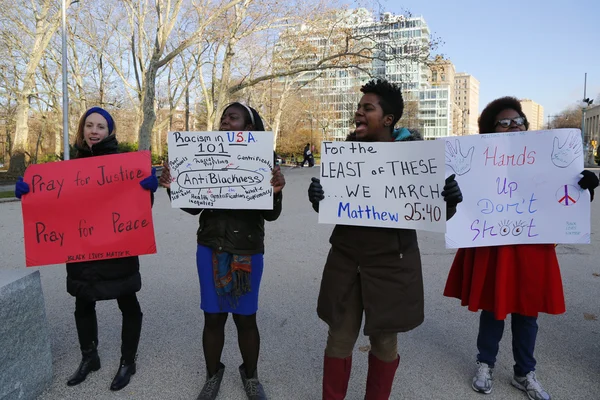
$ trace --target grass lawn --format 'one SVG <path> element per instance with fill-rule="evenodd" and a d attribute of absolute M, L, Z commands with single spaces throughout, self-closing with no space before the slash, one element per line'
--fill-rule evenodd
<path fill-rule="evenodd" d="M 9 198 L 14 198 L 14 191 L 0 191 L 0 199 Z"/>

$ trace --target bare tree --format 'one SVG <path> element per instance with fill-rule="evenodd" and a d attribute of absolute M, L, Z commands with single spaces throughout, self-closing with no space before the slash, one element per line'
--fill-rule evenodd
<path fill-rule="evenodd" d="M 365 9 L 347 10 L 334 4 L 314 2 L 298 11 L 293 15 L 282 18 L 284 22 L 271 29 L 277 32 L 276 40 L 261 50 L 256 46 L 247 45 L 249 41 L 268 43 L 262 29 L 244 30 L 243 50 L 255 50 L 253 63 L 245 69 L 239 68 L 236 75 L 220 74 L 220 98 L 262 98 L 260 94 L 269 91 L 269 113 L 271 130 L 278 135 L 283 105 L 294 93 L 302 89 L 304 95 L 314 100 L 313 109 L 324 103 L 333 91 L 330 83 L 339 78 L 342 71 L 347 78 L 347 91 L 352 92 L 366 78 L 386 74 L 373 66 L 392 62 L 426 64 L 431 52 L 441 41 L 437 38 L 426 40 L 396 36 L 389 29 L 393 23 L 405 23 L 401 18 L 400 22 L 376 20 Z M 327 133 L 335 120 L 352 120 L 354 101 L 347 105 L 336 104 L 337 111 L 328 106 L 318 111 L 323 134 Z M 230 29 L 227 37 L 232 38 L 236 30 Z M 221 94 L 224 87 L 228 89 L 228 97 Z"/>
<path fill-rule="evenodd" d="M 143 118 L 139 133 L 139 149 L 149 149 L 152 130 L 156 119 L 155 107 L 155 88 L 158 71 L 184 50 L 200 42 L 208 27 L 223 13 L 243 0 L 224 0 L 217 4 L 211 6 L 210 0 L 194 3 L 194 7 L 196 28 L 192 30 L 175 43 L 172 50 L 165 54 L 168 41 L 179 18 L 183 0 L 155 0 L 155 9 L 158 22 L 155 33 L 152 53 L 145 66 L 142 102 Z"/>
<path fill-rule="evenodd" d="M 419 116 L 419 104 L 418 100 L 408 100 L 404 102 L 404 108 L 403 115 L 401 119 L 401 124 L 407 128 L 414 129 L 420 129 L 421 127 L 422 121 Z"/>
<path fill-rule="evenodd" d="M 581 129 L 582 113 L 581 107 L 575 106 L 571 106 L 562 111 L 558 115 L 554 116 L 554 119 L 550 123 L 550 129 L 569 128 L 576 128 Z"/>
<path fill-rule="evenodd" d="M 57 2 L 50 0 L 12 3 L 11 7 L 2 7 L 5 16 L 5 20 L 11 27 L 5 25 L 5 29 L 12 29 L 16 34 L 15 39 L 21 39 L 23 50 L 20 55 L 20 66 L 17 72 L 20 88 L 16 91 L 15 132 L 13 146 L 8 173 L 15 176 L 24 174 L 26 166 L 26 154 L 29 154 L 28 136 L 29 132 L 28 123 L 28 118 L 30 107 L 30 97 L 35 89 L 35 73 L 50 41 L 60 25 L 61 15 Z M 68 2 L 67 7 L 72 3 Z"/>

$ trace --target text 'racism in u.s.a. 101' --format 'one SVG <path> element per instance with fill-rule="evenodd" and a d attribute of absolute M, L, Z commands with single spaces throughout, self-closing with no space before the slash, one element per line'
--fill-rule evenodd
<path fill-rule="evenodd" d="M 445 232 L 446 208 L 441 194 L 444 186 L 444 144 L 437 141 L 428 142 L 323 142 L 321 152 L 321 170 L 320 179 L 326 196 L 319 206 L 319 222 L 324 223 L 381 227 L 419 229 L 440 232 Z"/>
<path fill-rule="evenodd" d="M 259 209 L 273 209 L 273 190 L 270 182 L 274 165 L 273 140 L 273 132 L 231 131 L 217 131 L 215 132 L 169 132 L 168 138 L 169 158 L 168 164 L 171 172 L 171 195 L 172 207 L 177 208 Z"/>

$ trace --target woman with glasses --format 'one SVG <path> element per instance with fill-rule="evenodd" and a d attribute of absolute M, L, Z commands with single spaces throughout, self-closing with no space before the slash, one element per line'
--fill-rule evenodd
<path fill-rule="evenodd" d="M 533 354 L 538 330 L 537 313 L 560 314 L 566 311 L 559 265 L 553 244 L 521 244 L 459 249 L 452 265 L 444 292 L 445 296 L 458 298 L 470 310 L 475 312 L 481 309 L 477 347 L 479 352 L 477 356 L 478 369 L 472 381 L 472 388 L 478 392 L 489 394 L 492 389 L 494 367 L 504 329 L 504 320 L 509 312 L 511 316 L 512 345 L 515 363 L 512 385 L 526 393 L 531 400 L 547 400 L 551 398 L 536 379 L 535 370 L 536 361 Z M 504 97 L 492 101 L 483 111 L 479 120 L 479 133 L 519 132 L 528 130 L 529 124 L 518 100 L 512 97 Z M 590 171 L 584 170 L 579 184 L 581 188 L 589 190 L 593 200 L 593 191 L 598 185 L 598 177 Z"/>

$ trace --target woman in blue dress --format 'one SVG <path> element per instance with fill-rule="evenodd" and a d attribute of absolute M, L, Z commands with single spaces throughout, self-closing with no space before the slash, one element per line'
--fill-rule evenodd
<path fill-rule="evenodd" d="M 264 222 L 277 220 L 282 210 L 282 190 L 285 185 L 285 180 L 279 166 L 274 166 L 271 182 L 273 190 L 273 210 L 182 209 L 193 215 L 200 214 L 197 235 L 197 264 L 200 286 L 201 308 L 204 312 L 203 347 L 207 371 L 207 379 L 197 400 L 215 399 L 219 390 L 225 367 L 221 362 L 221 356 L 224 345 L 226 321 L 230 312 L 237 327 L 239 346 L 243 361 L 239 370 L 247 397 L 252 400 L 267 399 L 257 375 L 257 366 L 260 344 L 260 337 L 256 319 L 259 291 L 263 268 L 264 238 Z M 257 111 L 243 104 L 235 102 L 226 107 L 220 120 L 220 131 L 264 131 L 264 125 Z M 171 179 L 168 163 L 166 164 L 160 179 L 160 184 L 169 190 Z"/>

